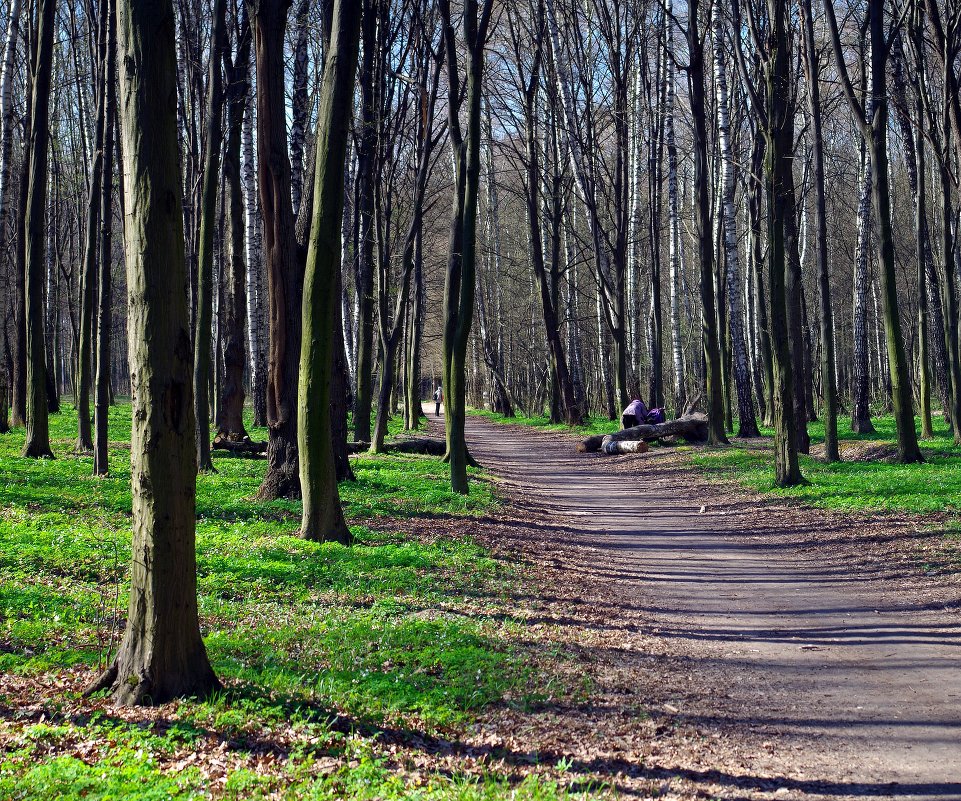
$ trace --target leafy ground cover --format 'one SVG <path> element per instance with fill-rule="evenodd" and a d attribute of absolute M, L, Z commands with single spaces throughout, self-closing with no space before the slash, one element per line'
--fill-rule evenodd
<path fill-rule="evenodd" d="M 409 743 L 450 739 L 492 704 L 531 705 L 543 697 L 548 680 L 519 643 L 523 623 L 504 610 L 523 574 L 447 524 L 488 514 L 498 503 L 491 483 L 476 472 L 467 498 L 449 492 L 445 466 L 427 456 L 355 457 L 356 482 L 342 485 L 343 502 L 358 544 L 353 547 L 305 542 L 297 537 L 299 502 L 253 500 L 265 462 L 214 455 L 218 473 L 198 477 L 198 583 L 202 627 L 212 663 L 225 684 L 224 693 L 205 701 L 186 701 L 151 710 L 117 710 L 103 698 L 81 699 L 82 688 L 108 660 L 123 629 L 130 544 L 129 446 L 130 406 L 111 409 L 111 477 L 92 478 L 90 458 L 71 455 L 77 420 L 71 409 L 51 418 L 55 461 L 21 459 L 22 430 L 0 437 L 0 799 L 197 798 L 511 798 L 551 799 L 569 796 L 560 777 L 508 776 L 495 770 L 436 770 Z M 430 535 L 411 535 L 403 520 L 431 520 Z"/>
<path fill-rule="evenodd" d="M 874 511 L 924 514 L 935 513 L 955 513 L 961 509 L 961 448 L 955 446 L 950 432 L 940 417 L 935 419 L 935 437 L 920 441 L 925 463 L 917 465 L 900 465 L 892 461 L 896 432 L 893 416 L 887 415 L 873 418 L 876 434 L 853 434 L 848 419 L 839 420 L 839 437 L 842 462 L 827 464 L 820 459 L 825 431 L 821 422 L 809 424 L 813 455 L 800 457 L 801 470 L 809 484 L 789 489 L 775 488 L 773 480 L 773 458 L 770 439 L 734 441 L 734 446 L 708 449 L 691 449 L 693 464 L 707 470 L 710 475 L 733 479 L 741 485 L 759 492 L 797 499 L 812 506 L 843 511 Z M 773 430 L 761 430 L 765 436 L 773 436 Z"/>

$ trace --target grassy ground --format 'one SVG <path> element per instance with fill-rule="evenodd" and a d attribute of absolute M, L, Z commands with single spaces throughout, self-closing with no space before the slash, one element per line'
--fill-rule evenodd
<path fill-rule="evenodd" d="M 935 419 L 935 438 L 920 441 L 926 463 L 917 465 L 899 465 L 885 459 L 897 439 L 894 418 L 888 415 L 872 418 L 878 433 L 865 435 L 851 432 L 848 418 L 838 422 L 842 462 L 827 465 L 817 457 L 818 448 L 813 448 L 815 456 L 800 456 L 801 471 L 809 484 L 787 490 L 774 487 L 771 444 L 763 441 L 738 442 L 732 447 L 692 450 L 694 463 L 715 475 L 731 478 L 754 490 L 798 499 L 809 505 L 831 509 L 849 511 L 859 510 L 919 513 L 955 512 L 961 509 L 961 448 L 955 445 L 947 427 L 939 417 Z M 821 422 L 809 425 L 812 446 L 823 444 L 824 430 Z M 763 430 L 763 435 L 774 436 L 771 430 Z"/>
<path fill-rule="evenodd" d="M 299 502 L 253 500 L 265 462 L 214 456 L 218 473 L 198 477 L 198 582 L 202 626 L 213 667 L 226 684 L 225 693 L 206 701 L 186 701 L 149 712 L 116 710 L 103 700 L 81 701 L 80 688 L 106 663 L 122 631 L 130 554 L 129 405 L 111 410 L 111 477 L 93 479 L 91 458 L 71 456 L 77 421 L 72 409 L 51 418 L 54 461 L 21 459 L 22 430 L 0 437 L 0 799 L 275 797 L 292 798 L 566 798 L 561 783 L 535 777 L 513 782 L 495 771 L 469 775 L 417 765 L 389 750 L 384 741 L 455 736 L 485 707 L 508 698 L 521 705 L 537 702 L 545 680 L 516 645 L 518 622 L 503 613 L 503 600 L 524 578 L 444 523 L 486 513 L 497 504 L 490 482 L 476 479 L 467 498 L 449 493 L 445 466 L 428 456 L 355 457 L 356 482 L 340 487 L 358 544 L 351 548 L 297 539 Z M 402 529 L 396 519 L 435 519 L 431 537 L 377 531 Z"/>

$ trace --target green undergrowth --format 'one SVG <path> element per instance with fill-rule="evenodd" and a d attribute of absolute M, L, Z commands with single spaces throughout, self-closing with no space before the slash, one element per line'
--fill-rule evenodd
<path fill-rule="evenodd" d="M 116 647 L 126 611 L 131 515 L 129 452 L 130 406 L 121 404 L 110 411 L 110 478 L 92 478 L 92 459 L 71 455 L 77 420 L 71 409 L 50 417 L 54 460 L 21 459 L 22 429 L 0 437 L 0 798 L 60 799 L 258 797 L 321 798 L 564 798 L 562 784 L 531 778 L 518 785 L 499 775 L 468 776 L 425 770 L 415 779 L 389 762 L 378 742 L 386 731 L 442 735 L 462 729 L 481 710 L 494 703 L 537 704 L 545 697 L 546 681 L 517 644 L 521 623 L 505 611 L 524 578 L 516 569 L 495 558 L 449 523 L 490 512 L 498 503 L 490 483 L 475 470 L 469 497 L 450 493 L 446 468 L 435 457 L 363 455 L 352 459 L 358 481 L 340 485 L 356 546 L 306 542 L 297 537 L 300 502 L 254 500 L 266 463 L 214 454 L 217 473 L 197 477 L 198 592 L 202 627 L 210 659 L 227 690 L 211 700 L 181 702 L 167 718 L 135 720 L 109 712 L 80 713 L 79 682 L 61 682 L 58 676 L 90 677 Z M 212 786 L 206 758 L 171 767 L 186 754 L 222 746 L 241 759 Z M 17 676 L 52 688 L 45 698 L 22 698 L 15 689 Z M 430 535 L 398 533 L 397 519 L 415 519 Z M 44 712 L 17 723 L 27 703 L 40 705 Z M 378 519 L 394 518 L 390 534 L 378 530 Z M 268 769 L 257 768 L 262 755 L 273 755 Z"/>
<path fill-rule="evenodd" d="M 916 513 L 956 512 L 961 510 L 961 447 L 954 445 L 951 433 L 939 416 L 934 421 L 935 437 L 920 442 L 925 460 L 923 464 L 902 465 L 893 462 L 889 456 L 895 452 L 896 430 L 893 416 L 887 415 L 872 418 L 876 434 L 856 434 L 851 431 L 849 419 L 839 420 L 839 438 L 842 462 L 826 464 L 818 456 L 824 440 L 824 427 L 820 421 L 809 425 L 813 456 L 800 456 L 800 470 L 809 484 L 782 490 L 774 486 L 772 442 L 763 440 L 746 443 L 735 440 L 732 447 L 692 449 L 692 461 L 712 474 L 735 480 L 742 485 L 761 492 L 797 499 L 812 506 L 845 511 L 877 511 Z M 773 430 L 763 429 L 762 435 L 773 437 Z"/>

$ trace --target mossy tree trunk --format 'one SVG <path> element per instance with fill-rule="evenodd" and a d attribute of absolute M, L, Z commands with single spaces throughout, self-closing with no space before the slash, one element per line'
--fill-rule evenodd
<path fill-rule="evenodd" d="M 47 230 L 45 221 L 48 177 L 49 105 L 53 66 L 53 44 L 55 21 L 55 0 L 38 0 L 36 21 L 32 92 L 30 98 L 31 127 L 27 150 L 28 169 L 26 209 L 24 221 L 25 245 L 25 286 L 26 398 L 26 438 L 22 455 L 36 458 L 53 456 L 50 446 L 49 435 L 46 347 L 44 325 L 44 285 L 46 273 L 46 248 Z"/>
<path fill-rule="evenodd" d="M 341 229 L 344 201 L 344 175 L 360 27 L 359 4 L 351 0 L 336 0 L 330 44 L 325 58 L 315 147 L 314 202 L 303 294 L 303 347 L 301 351 L 298 402 L 298 438 L 303 506 L 301 536 L 310 540 L 350 543 L 351 536 L 344 519 L 339 497 L 332 439 L 330 396 L 335 337 L 336 305 L 340 303 L 338 275 L 341 268 Z"/>
<path fill-rule="evenodd" d="M 208 661 L 199 626 L 196 589 L 195 521 L 196 455 L 192 397 L 191 345 L 187 301 L 180 156 L 177 129 L 175 18 L 170 0 L 121 0 L 119 19 L 121 59 L 121 109 L 126 207 L 125 232 L 128 297 L 128 337 L 133 401 L 131 443 L 133 539 L 127 626 L 114 662 L 89 690 L 110 689 L 116 702 L 127 704 L 161 704 L 179 696 L 208 694 L 220 686 Z"/>

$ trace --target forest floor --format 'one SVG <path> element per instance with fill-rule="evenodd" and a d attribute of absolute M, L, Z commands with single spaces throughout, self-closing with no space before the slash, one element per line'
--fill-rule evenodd
<path fill-rule="evenodd" d="M 591 715 L 517 724 L 518 742 L 536 742 L 538 735 L 580 744 L 580 751 L 615 754 L 628 778 L 662 776 L 667 789 L 736 798 L 961 798 L 961 672 L 958 652 L 961 560 L 949 513 L 832 511 L 800 505 L 844 494 L 823 491 L 811 498 L 764 494 L 766 478 L 760 477 L 764 441 L 745 441 L 725 451 L 658 448 L 647 454 L 618 457 L 574 453 L 572 435 L 498 424 L 473 416 L 467 426 L 473 454 L 509 486 L 512 497 L 545 531 L 531 552 L 555 572 L 556 595 L 577 601 L 588 611 L 598 640 L 596 687 L 614 677 L 608 700 Z M 907 485 L 881 471 L 874 471 L 875 506 L 914 509 L 925 497 L 940 496 L 936 463 Z M 663 737 L 637 738 L 643 727 L 624 715 L 631 701 L 645 708 Z M 714 480 L 706 480 L 698 463 L 713 468 Z"/>
<path fill-rule="evenodd" d="M 70 455 L 77 417 L 70 411 L 51 417 L 55 462 L 19 458 L 22 431 L 0 437 L 0 799 L 236 798 L 333 799 L 555 799 L 620 797 L 677 799 L 856 798 L 961 798 L 961 678 L 957 666 L 957 543 L 932 529 L 946 516 L 849 514 L 801 508 L 796 499 L 772 498 L 729 482 L 708 481 L 691 461 L 713 455 L 681 449 L 617 458 L 574 454 L 575 436 L 468 419 L 468 441 L 486 470 L 473 473 L 469 498 L 449 493 L 445 468 L 431 457 L 354 456 L 358 482 L 340 485 L 345 510 L 358 541 L 352 548 L 297 539 L 298 502 L 253 500 L 265 463 L 214 454 L 219 473 L 198 476 L 198 589 L 204 641 L 226 692 L 151 709 L 117 709 L 105 698 L 80 696 L 122 631 L 129 557 L 129 405 L 111 411 L 111 478 L 91 478 L 89 457 Z"/>

